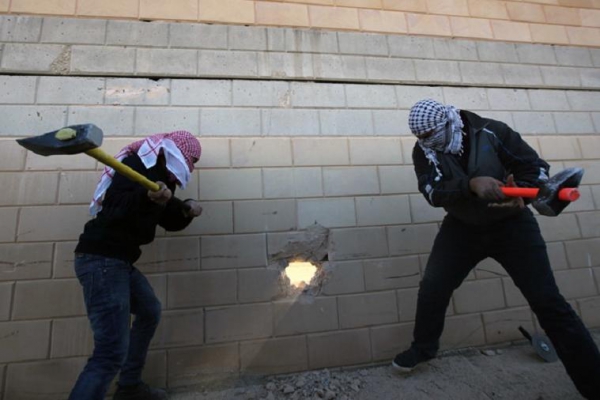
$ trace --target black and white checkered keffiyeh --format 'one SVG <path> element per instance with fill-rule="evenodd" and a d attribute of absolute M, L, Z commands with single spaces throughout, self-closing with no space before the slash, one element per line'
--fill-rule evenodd
<path fill-rule="evenodd" d="M 442 175 L 438 167 L 439 163 L 436 153 L 441 152 L 455 154 L 461 154 L 463 146 L 463 133 L 462 129 L 464 125 L 459 114 L 459 110 L 450 105 L 446 106 L 433 99 L 425 99 L 419 101 L 411 108 L 409 116 L 409 127 L 411 131 L 417 138 L 420 146 L 424 152 L 426 157 L 434 164 L 438 176 L 437 181 Z M 430 135 L 425 135 L 431 132 L 434 132 Z"/>

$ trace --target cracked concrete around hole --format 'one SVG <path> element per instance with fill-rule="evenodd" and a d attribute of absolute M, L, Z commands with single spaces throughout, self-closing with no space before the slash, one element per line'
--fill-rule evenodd
<path fill-rule="evenodd" d="M 289 240 L 285 246 L 278 252 L 272 255 L 269 260 L 269 267 L 281 271 L 280 280 L 280 287 L 281 297 L 296 297 L 300 295 L 306 295 L 311 298 L 319 294 L 323 284 L 327 281 L 328 275 L 327 271 L 329 246 L 329 229 L 315 223 L 302 232 L 299 239 Z M 316 272 L 310 282 L 304 287 L 296 287 L 290 284 L 290 279 L 285 275 L 285 270 L 291 262 L 298 262 L 296 261 L 309 262 L 317 268 Z"/>

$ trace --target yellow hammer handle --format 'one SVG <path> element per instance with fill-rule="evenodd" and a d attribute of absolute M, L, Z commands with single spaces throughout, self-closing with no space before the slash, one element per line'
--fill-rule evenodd
<path fill-rule="evenodd" d="M 148 179 L 131 168 L 117 160 L 99 148 L 95 148 L 87 151 L 85 153 L 99 161 L 99 162 L 112 168 L 118 173 L 135 182 L 139 183 L 147 189 L 155 192 L 160 190 L 160 186 L 156 183 Z"/>

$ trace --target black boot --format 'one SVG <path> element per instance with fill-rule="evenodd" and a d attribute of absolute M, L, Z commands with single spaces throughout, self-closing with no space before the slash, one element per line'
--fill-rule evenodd
<path fill-rule="evenodd" d="M 150 388 L 147 384 L 142 383 L 132 386 L 118 386 L 118 388 L 114 395 L 113 400 L 168 400 L 168 395 L 164 390 L 160 389 Z"/>

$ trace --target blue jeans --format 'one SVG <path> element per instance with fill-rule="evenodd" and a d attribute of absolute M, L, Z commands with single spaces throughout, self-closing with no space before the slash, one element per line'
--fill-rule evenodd
<path fill-rule="evenodd" d="M 135 385 L 141 382 L 141 374 L 144 366 L 149 345 L 160 319 L 161 305 L 146 277 L 130 264 L 125 261 L 87 254 L 77 254 L 75 261 L 75 272 L 83 288 L 83 293 L 87 312 L 94 335 L 94 350 L 70 395 L 69 400 L 100 400 L 104 398 L 111 382 L 120 370 L 119 382 L 121 386 Z M 134 323 L 130 325 L 130 313 L 135 315 Z"/>
<path fill-rule="evenodd" d="M 555 348 L 569 375 L 582 395 L 589 399 L 600 399 L 600 353 L 584 324 L 559 292 L 550 266 L 545 243 L 541 235 L 537 222 L 530 211 L 527 209 L 515 217 L 487 226 L 475 226 L 467 225 L 450 216 L 446 217 L 437 236 L 419 289 L 413 346 L 426 356 L 433 357 L 437 352 L 444 325 L 445 313 L 453 292 L 463 281 L 474 267 L 485 258 L 491 257 L 500 263 L 523 294 Z"/>

